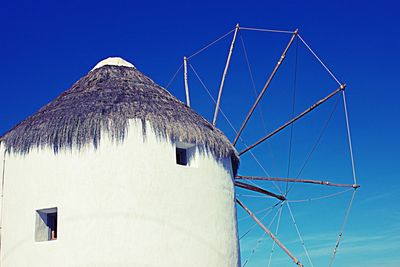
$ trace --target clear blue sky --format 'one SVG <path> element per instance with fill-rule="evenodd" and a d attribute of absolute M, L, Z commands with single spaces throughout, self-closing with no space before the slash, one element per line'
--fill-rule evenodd
<path fill-rule="evenodd" d="M 231 29 L 239 22 L 242 26 L 293 30 L 298 27 L 302 35 L 333 71 L 340 80 L 348 84 L 347 95 L 358 180 L 362 186 L 357 195 L 334 266 L 385 266 L 392 267 L 400 265 L 400 221 L 398 168 L 400 161 L 399 87 L 398 83 L 400 35 L 398 11 L 400 7 L 395 1 L 380 1 L 375 4 L 364 1 L 240 1 L 183 2 L 167 1 L 158 2 L 134 1 L 63 1 L 2 1 L 0 11 L 0 86 L 1 94 L 0 117 L 0 133 L 4 132 L 51 100 L 88 72 L 98 61 L 109 56 L 121 56 L 164 87 L 180 64 L 184 55 L 190 55 L 203 46 Z M 347 192 L 337 197 L 305 203 L 292 203 L 291 207 L 308 250 L 315 266 L 327 266 L 351 193 Z M 322 178 L 339 182 L 352 182 L 342 104 L 341 99 L 319 146 L 302 174 L 303 178 Z M 258 110 L 243 135 L 245 142 L 250 143 L 291 117 L 296 50 L 294 45 L 261 105 L 263 116 Z M 222 101 L 222 108 L 237 129 L 240 125 L 254 98 L 241 44 L 237 42 Z M 297 74 L 295 114 L 335 89 L 336 85 L 299 42 L 297 50 Z M 245 43 L 252 68 L 257 92 L 261 88 L 288 39 L 289 35 L 243 32 L 242 36 Z M 289 175 L 295 176 L 335 103 L 333 99 L 312 116 L 294 124 L 292 156 Z M 217 91 L 231 36 L 220 42 L 213 48 L 195 57 L 190 61 L 214 96 Z M 286 176 L 288 165 L 288 147 L 290 131 L 286 131 L 253 151 L 268 173 L 274 176 Z M 306 266 L 310 266 L 300 244 L 286 205 L 282 211 L 279 236 Z M 191 71 L 189 78 L 194 109 L 211 120 L 213 105 Z M 340 190 L 316 186 L 295 186 L 288 196 L 292 200 L 323 196 Z M 247 266 L 267 266 L 272 243 L 267 239 L 258 246 Z M 243 262 L 248 258 L 262 232 L 256 228 L 241 241 Z M 242 158 L 241 174 L 256 175 L 264 174 L 248 154 Z M 242 200 L 256 211 L 272 205 L 274 200 L 241 196 Z M 277 247 L 272 258 L 272 266 L 295 266 Z M 172 93 L 183 100 L 182 72 L 169 89 Z M 235 135 L 221 115 L 217 124 L 231 139 Z M 239 225 L 241 234 L 252 225 L 250 220 L 240 220 Z M 260 184 L 272 191 L 278 191 L 271 183 Z M 268 225 L 276 211 L 263 220 Z M 241 218 L 245 215 L 239 209 L 237 217 Z M 276 223 L 270 226 L 275 231 Z"/>

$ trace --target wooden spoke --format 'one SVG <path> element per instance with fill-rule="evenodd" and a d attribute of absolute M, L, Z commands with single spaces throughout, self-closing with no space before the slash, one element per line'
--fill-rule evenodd
<path fill-rule="evenodd" d="M 255 216 L 253 212 L 251 212 L 249 208 L 244 205 L 238 198 L 236 198 L 236 202 L 246 211 L 261 228 L 265 231 L 280 248 L 292 259 L 297 266 L 302 267 L 304 267 L 303 266 L 299 260 L 289 251 L 269 229 Z"/>
<path fill-rule="evenodd" d="M 234 179 L 243 180 L 252 180 L 273 181 L 285 182 L 302 183 L 307 183 L 323 185 L 329 186 L 340 187 L 351 187 L 356 189 L 360 187 L 360 185 L 356 184 L 346 184 L 332 183 L 327 181 L 317 180 L 306 179 L 288 178 L 277 178 L 269 177 L 249 176 L 242 176 L 238 175 L 234 177 L 236 178 Z"/>
<path fill-rule="evenodd" d="M 228 55 L 227 61 L 225 67 L 222 78 L 220 86 L 215 109 L 213 120 L 213 124 L 214 126 L 216 125 L 216 121 L 219 109 L 222 92 L 225 80 L 229 66 L 231 58 L 233 51 L 234 46 L 236 39 L 237 34 L 239 30 L 239 24 L 237 24 L 235 29 L 233 38 Z"/>
<path fill-rule="evenodd" d="M 186 103 L 190 108 L 190 99 L 189 92 L 188 79 L 187 62 L 187 57 L 185 56 L 183 60 L 184 72 L 184 83 L 186 99 Z"/>
<path fill-rule="evenodd" d="M 278 199 L 282 201 L 286 200 L 286 197 L 282 195 L 278 195 L 276 194 L 261 188 L 253 185 L 251 185 L 244 183 L 236 181 L 234 182 L 235 186 L 249 190 L 253 191 L 270 196 Z"/>
<path fill-rule="evenodd" d="M 293 123 L 307 114 L 312 111 L 320 105 L 322 104 L 331 98 L 339 92 L 345 89 L 346 85 L 347 84 L 344 84 L 340 86 L 340 87 L 324 98 L 320 100 L 310 107 L 286 123 L 276 129 L 255 143 L 249 146 L 238 154 L 242 155 L 263 142 Z"/>

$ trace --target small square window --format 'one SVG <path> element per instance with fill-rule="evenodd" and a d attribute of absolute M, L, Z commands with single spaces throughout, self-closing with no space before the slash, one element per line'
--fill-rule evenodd
<path fill-rule="evenodd" d="M 187 154 L 187 149 L 177 147 L 176 150 L 176 162 L 178 165 L 182 165 L 186 166 L 188 165 Z"/>
<path fill-rule="evenodd" d="M 176 163 L 178 165 L 184 166 L 197 167 L 197 164 L 195 159 L 196 153 L 196 146 L 195 144 L 185 143 L 179 141 L 175 143 L 175 147 Z"/>
<path fill-rule="evenodd" d="M 57 238 L 57 224 L 58 216 L 57 209 L 56 207 L 54 208 L 50 208 L 46 209 L 36 210 L 36 214 L 35 237 L 35 241 L 39 242 L 40 241 L 45 241 L 56 240 Z"/>

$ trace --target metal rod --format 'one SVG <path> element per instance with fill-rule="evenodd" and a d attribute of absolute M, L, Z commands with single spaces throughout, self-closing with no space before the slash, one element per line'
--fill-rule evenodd
<path fill-rule="evenodd" d="M 188 74 L 187 69 L 187 57 L 185 56 L 183 60 L 184 70 L 184 82 L 186 97 L 186 102 L 187 106 L 191 107 L 190 106 L 190 99 L 189 94 L 188 79 L 187 72 Z"/>
<path fill-rule="evenodd" d="M 340 86 L 340 87 L 324 98 L 320 100 L 297 116 L 270 133 L 252 145 L 249 146 L 238 154 L 241 155 L 245 153 L 263 142 L 277 133 L 293 123 L 307 114 L 312 111 L 320 105 L 335 95 L 339 92 L 345 89 L 346 85 L 347 84 L 344 84 Z"/>
<path fill-rule="evenodd" d="M 275 67 L 269 77 L 262 90 L 258 96 L 256 100 L 246 117 L 234 140 L 232 145 L 236 145 L 236 144 L 241 134 L 249 120 L 254 111 L 270 84 L 276 73 L 284 60 L 289 49 L 298 33 L 298 29 L 296 29 L 293 34 L 290 40 L 282 54 Z"/>
<path fill-rule="evenodd" d="M 264 194 L 278 199 L 282 201 L 286 200 L 286 197 L 282 195 L 278 195 L 269 191 L 266 190 L 259 187 L 236 181 L 234 182 L 235 186 L 249 190 Z"/>
<path fill-rule="evenodd" d="M 322 185 L 338 187 L 349 187 L 357 189 L 361 186 L 358 184 L 344 184 L 332 183 L 327 181 L 317 180 L 306 179 L 288 178 L 277 178 L 269 177 L 249 176 L 242 176 L 238 175 L 234 177 L 236 178 L 234 179 L 251 180 L 274 181 L 286 182 L 303 183 L 319 184 Z"/>
<path fill-rule="evenodd" d="M 237 33 L 239 29 L 239 24 L 237 24 L 235 29 L 233 38 L 228 55 L 227 61 L 225 67 L 222 78 L 219 90 L 217 101 L 214 114 L 213 121 L 213 125 L 215 126 L 218 113 L 220 104 L 220 101 L 224 84 L 226 76 L 229 66 L 233 50 L 236 39 Z"/>
<path fill-rule="evenodd" d="M 246 211 L 261 228 L 265 231 L 280 248 L 292 259 L 297 266 L 302 267 L 304 266 L 301 263 L 278 239 L 259 219 L 238 199 L 236 197 L 236 202 Z"/>

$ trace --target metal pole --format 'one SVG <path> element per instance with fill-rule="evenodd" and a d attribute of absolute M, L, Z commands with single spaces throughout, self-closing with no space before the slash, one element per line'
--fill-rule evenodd
<path fill-rule="evenodd" d="M 356 189 L 360 187 L 360 185 L 358 184 L 342 184 L 332 183 L 327 181 L 315 180 L 306 179 L 288 178 L 276 178 L 268 177 L 248 176 L 243 176 L 237 175 L 239 176 L 235 176 L 235 179 L 241 180 L 251 180 L 272 181 L 286 182 L 303 183 L 307 183 L 323 185 L 329 186 L 340 187 L 351 187 Z"/>
<path fill-rule="evenodd" d="M 258 104 L 265 92 L 269 86 L 277 71 L 281 65 L 284 60 L 289 49 L 298 33 L 298 29 L 296 29 L 293 34 L 288 44 L 282 54 L 271 74 L 268 79 L 263 88 L 249 112 L 246 117 L 233 142 L 233 145 L 237 145 L 236 144 L 239 138 L 247 123 Z"/>
<path fill-rule="evenodd" d="M 247 148 L 240 152 L 239 155 L 241 155 L 263 142 L 277 133 L 293 123 L 304 116 L 335 95 L 339 92 L 345 89 L 346 85 L 347 84 L 343 84 L 337 89 L 333 92 L 324 98 L 320 100 L 297 116 L 283 125 L 279 127 L 275 130 L 264 137 L 252 145 L 247 147 Z"/>
<path fill-rule="evenodd" d="M 285 247 L 269 229 L 252 213 L 240 200 L 236 198 L 236 202 L 249 214 L 262 229 L 266 232 L 281 249 L 293 260 L 295 264 L 296 264 L 300 267 L 304 267 L 303 266 L 299 260 Z"/>
<path fill-rule="evenodd" d="M 189 89 L 188 85 L 187 68 L 187 57 L 185 56 L 183 60 L 184 70 L 184 82 L 186 97 L 186 102 L 187 106 L 191 107 L 190 106 L 190 104 Z"/>
<path fill-rule="evenodd" d="M 282 195 L 278 195 L 269 191 L 266 190 L 259 187 L 236 181 L 235 180 L 234 185 L 239 187 L 242 188 L 260 193 L 276 198 L 282 201 L 286 200 L 286 197 Z"/>
<path fill-rule="evenodd" d="M 232 54 L 236 38 L 238 30 L 239 30 L 239 24 L 237 24 L 235 29 L 233 39 L 230 48 L 226 64 L 223 74 L 219 90 L 217 101 L 214 114 L 213 121 L 213 125 L 215 126 L 218 113 L 220 104 L 220 101 L 224 84 L 225 80 Z"/>

